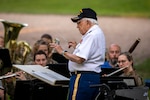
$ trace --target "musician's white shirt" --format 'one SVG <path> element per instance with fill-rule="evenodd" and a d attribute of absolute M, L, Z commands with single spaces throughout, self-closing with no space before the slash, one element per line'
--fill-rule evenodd
<path fill-rule="evenodd" d="M 95 25 L 93 26 L 88 30 L 86 34 L 82 36 L 82 40 L 81 41 L 76 47 L 73 53 L 74 54 L 80 57 L 86 59 L 84 60 L 86 61 L 81 64 L 79 64 L 75 62 L 73 62 L 69 60 L 69 69 L 71 72 L 78 71 L 90 71 L 99 72 L 97 73 L 101 72 L 100 64 L 101 66 L 104 62 L 105 58 L 105 37 L 102 31 L 99 27 L 98 25 Z"/>

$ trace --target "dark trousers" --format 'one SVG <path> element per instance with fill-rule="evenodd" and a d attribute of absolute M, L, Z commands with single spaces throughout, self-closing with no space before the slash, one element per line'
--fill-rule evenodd
<path fill-rule="evenodd" d="M 70 80 L 69 89 L 69 93 L 68 100 L 95 100 L 95 98 L 99 92 L 99 88 L 95 87 L 90 87 L 91 85 L 100 84 L 100 74 L 94 73 L 77 73 L 79 74 L 75 74 L 71 76 Z"/>

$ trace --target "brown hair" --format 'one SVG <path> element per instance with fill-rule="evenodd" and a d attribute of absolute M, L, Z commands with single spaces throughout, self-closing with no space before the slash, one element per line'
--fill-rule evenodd
<path fill-rule="evenodd" d="M 48 48 L 48 54 L 50 50 L 49 49 L 48 43 L 42 40 L 37 40 L 35 44 L 33 46 L 33 52 L 32 50 L 33 54 L 37 52 L 40 45 L 46 45 Z"/>
<path fill-rule="evenodd" d="M 51 39 L 49 40 L 53 41 L 53 39 L 51 35 L 46 33 L 42 35 L 41 38 L 41 39 L 44 38 Z"/>
<path fill-rule="evenodd" d="M 34 58 L 34 62 L 37 55 L 43 55 L 41 54 L 45 55 L 45 56 L 47 60 L 47 56 L 45 52 L 41 50 L 38 51 L 34 53 L 34 57 L 33 60 Z"/>
<path fill-rule="evenodd" d="M 131 54 L 132 53 L 127 52 L 123 52 L 119 54 L 121 55 L 125 55 L 127 57 L 128 61 L 132 61 L 133 62 L 133 58 Z M 132 64 L 133 67 L 133 63 Z"/>

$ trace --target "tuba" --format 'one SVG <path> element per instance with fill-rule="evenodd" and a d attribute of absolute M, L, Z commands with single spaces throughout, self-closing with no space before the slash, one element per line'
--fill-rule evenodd
<path fill-rule="evenodd" d="M 19 35 L 20 30 L 24 27 L 28 26 L 28 24 L 23 24 L 15 22 L 5 21 L 7 20 L 0 19 L 0 20 L 3 24 L 5 30 L 4 31 L 4 47 L 8 49 L 9 49 L 10 55 L 11 60 L 13 64 L 24 64 L 25 62 L 26 56 L 30 53 L 31 49 L 30 45 L 26 42 L 25 41 L 21 41 L 17 42 L 17 39 Z"/>

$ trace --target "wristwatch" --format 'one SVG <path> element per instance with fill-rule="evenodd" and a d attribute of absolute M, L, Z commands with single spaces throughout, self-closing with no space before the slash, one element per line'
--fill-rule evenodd
<path fill-rule="evenodd" d="M 64 53 L 68 51 L 64 50 L 62 52 L 63 57 L 64 55 Z"/>

